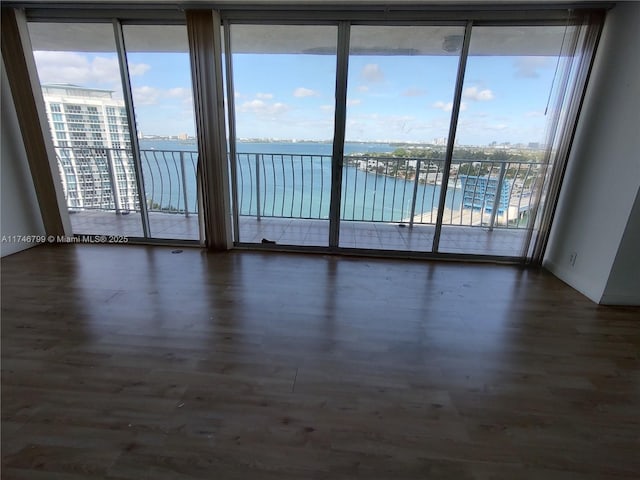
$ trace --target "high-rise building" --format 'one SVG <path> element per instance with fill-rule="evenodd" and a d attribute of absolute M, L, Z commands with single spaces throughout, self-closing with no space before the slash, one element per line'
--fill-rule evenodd
<path fill-rule="evenodd" d="M 491 213 L 494 207 L 497 207 L 497 214 L 502 215 L 509 207 L 509 203 L 511 196 L 511 180 L 507 179 L 492 178 L 487 175 L 459 175 L 458 177 L 462 185 L 463 195 L 463 206 L 467 208 L 472 208 L 478 210 L 483 210 L 488 213 Z M 498 195 L 498 199 L 496 201 L 496 195 Z"/>
<path fill-rule="evenodd" d="M 81 209 L 112 209 L 119 211 L 137 210 L 139 206 L 136 180 L 127 115 L 123 100 L 113 98 L 113 91 L 65 84 L 45 84 L 42 88 L 48 118 L 64 191 L 69 207 Z"/>

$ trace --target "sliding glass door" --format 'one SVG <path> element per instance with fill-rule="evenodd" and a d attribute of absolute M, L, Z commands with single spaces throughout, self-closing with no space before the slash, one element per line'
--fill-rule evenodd
<path fill-rule="evenodd" d="M 118 235 L 136 237 L 144 237 L 136 167 L 131 148 L 130 126 L 125 104 L 113 26 L 109 24 L 31 23 L 29 27 L 38 72 L 62 184 L 74 234 Z M 145 66 L 132 64 L 134 71 Z"/>
<path fill-rule="evenodd" d="M 454 257 L 477 256 L 514 260 L 540 259 L 548 233 L 602 16 L 584 11 L 518 13 L 459 13 L 434 20 L 425 12 L 391 14 L 335 12 L 317 17 L 309 13 L 257 12 L 223 12 L 186 12 L 185 25 L 130 22 L 78 23 L 32 22 L 29 26 L 62 181 L 75 234 L 119 234 L 146 239 L 199 240 L 202 203 L 208 240 L 220 236 L 219 248 L 247 244 L 339 250 L 379 250 Z M 194 127 L 194 98 L 199 130 Z"/>
<path fill-rule="evenodd" d="M 451 121 L 452 103 L 465 27 L 407 26 L 351 26 L 344 164 L 341 206 L 340 247 L 431 252 L 445 155 L 446 141 Z"/>
<path fill-rule="evenodd" d="M 337 26 L 281 25 L 234 25 L 230 26 L 232 78 L 235 109 L 235 160 L 236 204 L 239 217 L 237 239 L 240 243 L 258 243 L 288 245 L 328 246 L 335 93 Z"/>
<path fill-rule="evenodd" d="M 239 242 L 424 253 L 454 256 L 477 255 L 496 258 L 527 259 L 540 230 L 547 228 L 568 148 L 567 136 L 575 120 L 578 93 L 584 86 L 591 46 L 585 40 L 590 21 L 579 15 L 559 21 L 485 23 L 468 21 L 449 25 L 421 25 L 342 22 L 334 26 L 304 25 L 229 24 L 233 70 L 227 87 L 232 89 L 235 108 L 230 117 L 236 128 L 234 164 L 239 229 L 235 240 Z M 338 41 L 339 28 L 348 33 Z M 341 64 L 348 73 L 341 77 Z"/>
<path fill-rule="evenodd" d="M 573 54 L 568 51 L 578 29 L 574 26 L 559 25 L 555 26 L 476 26 L 472 30 L 455 140 L 447 185 L 447 202 L 444 207 L 439 252 L 447 253 L 518 257 L 523 255 L 533 227 L 540 200 L 547 195 L 549 173 L 554 161 L 551 143 L 557 131 L 557 123 L 565 93 L 567 75 L 571 67 Z"/>
<path fill-rule="evenodd" d="M 107 23 L 63 23 L 35 22 L 28 24 L 62 184 L 74 234 L 175 240 L 200 240 L 197 176 L 198 153 L 195 138 L 188 43 L 185 25 L 122 25 L 116 21 Z"/>
<path fill-rule="evenodd" d="M 199 214 L 197 178 L 198 149 L 196 141 L 187 31 L 184 25 L 124 25 L 123 30 L 137 130 L 141 166 L 148 212 L 150 236 L 154 238 L 199 240 Z"/>

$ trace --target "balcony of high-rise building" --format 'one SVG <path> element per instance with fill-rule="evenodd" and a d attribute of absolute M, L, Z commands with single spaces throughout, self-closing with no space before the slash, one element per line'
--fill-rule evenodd
<path fill-rule="evenodd" d="M 522 255 L 532 219 L 530 214 L 537 200 L 534 190 L 542 165 L 535 157 L 513 156 L 511 161 L 467 160 L 461 148 L 445 174 L 443 137 L 430 144 L 414 145 L 408 150 L 370 154 L 355 152 L 345 158 L 341 220 L 343 224 L 341 246 L 345 248 L 431 252 L 435 235 L 443 237 L 449 253 L 478 254 L 506 257 Z M 124 100 L 116 91 L 68 84 L 43 84 L 42 90 L 62 183 L 73 231 L 78 234 L 110 234 L 139 236 L 142 223 L 154 224 L 149 234 L 160 239 L 199 240 L 198 155 L 196 146 L 187 133 L 170 136 L 144 136 L 138 131 L 138 161 L 141 169 L 138 177 Z M 327 245 L 331 191 L 331 156 L 327 154 L 290 154 L 293 143 L 285 141 L 278 143 L 271 142 L 267 154 L 255 144 L 237 143 L 233 172 L 236 176 L 237 238 L 238 243 L 288 245 L 309 247 Z M 457 227 L 437 234 L 438 210 L 443 211 L 441 225 Z M 440 205 L 444 179 L 447 193 L 444 205 Z M 321 153 L 320 144 L 306 143 Z M 371 149 L 371 145 L 361 144 L 358 148 Z"/>

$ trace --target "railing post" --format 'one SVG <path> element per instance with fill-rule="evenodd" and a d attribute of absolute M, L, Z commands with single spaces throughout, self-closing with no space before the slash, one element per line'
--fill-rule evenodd
<path fill-rule="evenodd" d="M 186 179 L 184 161 L 184 151 L 180 151 L 180 164 L 182 180 L 182 184 L 183 194 L 185 213 L 185 217 L 189 217 L 188 202 L 187 197 Z"/>
<path fill-rule="evenodd" d="M 114 200 L 115 214 L 120 214 L 121 210 L 119 194 L 119 191 L 116 187 L 116 181 L 115 179 L 112 154 L 110 149 L 106 149 L 107 161 L 107 167 L 111 188 Z"/>
<path fill-rule="evenodd" d="M 416 172 L 415 171 L 414 184 L 413 195 L 412 199 L 411 212 L 409 227 L 412 228 L 414 224 L 415 211 L 415 207 L 417 198 L 419 178 L 421 163 L 421 159 L 417 159 Z"/>
<path fill-rule="evenodd" d="M 257 220 L 260 221 L 261 219 L 261 215 L 260 192 L 260 179 L 259 160 L 260 154 L 255 154 L 255 160 L 256 182 L 256 196 L 257 216 Z"/>
<path fill-rule="evenodd" d="M 497 213 L 500 203 L 500 198 L 505 176 L 506 172 L 506 162 L 502 162 L 500 167 L 500 171 L 498 183 L 496 190 L 491 216 L 490 222 L 489 231 L 493 230 Z"/>

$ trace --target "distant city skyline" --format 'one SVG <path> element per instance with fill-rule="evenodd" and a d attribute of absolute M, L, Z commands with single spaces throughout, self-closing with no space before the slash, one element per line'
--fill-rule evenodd
<path fill-rule="evenodd" d="M 435 146 L 445 148 L 447 139 L 437 138 L 432 140 L 420 141 L 396 141 L 374 140 L 356 141 L 358 140 L 345 140 L 345 143 L 352 144 L 386 144 L 402 146 L 414 146 L 418 147 L 423 146 Z M 333 139 L 320 139 L 316 140 L 306 139 L 274 138 L 255 138 L 239 137 L 235 140 L 240 143 L 318 143 L 329 144 L 333 143 Z M 456 143 L 455 145 L 459 147 L 480 148 L 493 148 L 497 149 L 508 148 L 529 149 L 538 150 L 545 146 L 538 142 L 519 143 L 503 142 L 501 143 L 493 141 L 488 144 L 482 145 L 460 145 Z M 141 140 L 163 140 L 196 141 L 197 137 L 194 135 L 181 134 L 161 135 L 150 133 L 138 132 L 138 135 Z"/>

